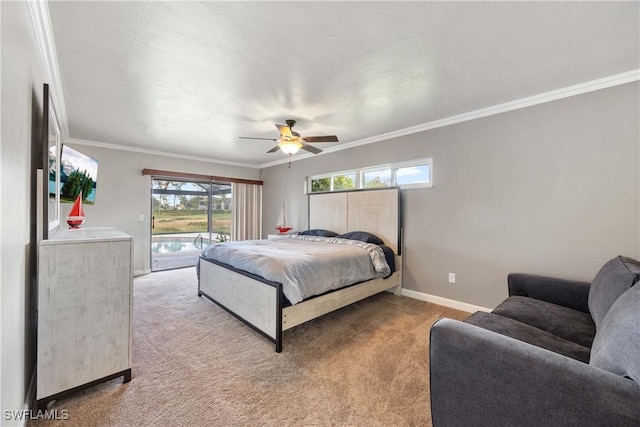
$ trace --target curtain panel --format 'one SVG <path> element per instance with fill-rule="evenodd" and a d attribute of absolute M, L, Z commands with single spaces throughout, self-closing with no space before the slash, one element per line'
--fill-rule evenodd
<path fill-rule="evenodd" d="M 239 183 L 232 183 L 232 221 L 231 240 L 249 240 L 260 239 L 262 232 L 261 228 L 262 206 L 262 185 Z"/>

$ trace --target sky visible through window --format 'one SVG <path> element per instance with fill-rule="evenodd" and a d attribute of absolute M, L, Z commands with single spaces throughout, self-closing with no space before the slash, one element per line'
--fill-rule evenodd
<path fill-rule="evenodd" d="M 396 169 L 396 184 L 399 185 L 415 183 L 420 182 L 429 182 L 429 165 L 421 165 L 419 166 L 402 167 Z"/>

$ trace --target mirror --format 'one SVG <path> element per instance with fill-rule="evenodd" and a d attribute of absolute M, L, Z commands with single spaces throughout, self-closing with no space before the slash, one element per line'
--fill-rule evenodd
<path fill-rule="evenodd" d="M 43 238 L 48 239 L 48 232 L 59 226 L 60 222 L 60 156 L 61 142 L 60 131 L 53 101 L 50 95 L 48 85 L 44 84 L 44 95 L 43 99 L 46 100 L 43 107 L 43 135 L 45 140 L 43 158 L 44 165 L 43 182 L 44 190 L 43 195 L 45 208 L 43 214 L 44 225 L 43 230 Z"/>

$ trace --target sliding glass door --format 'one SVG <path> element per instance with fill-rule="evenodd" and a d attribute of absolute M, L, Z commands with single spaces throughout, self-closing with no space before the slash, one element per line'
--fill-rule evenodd
<path fill-rule="evenodd" d="M 212 241 L 229 241 L 231 230 L 231 183 L 187 181 L 171 179 L 152 178 L 152 197 L 151 270 L 156 271 L 194 266 L 202 249 Z"/>

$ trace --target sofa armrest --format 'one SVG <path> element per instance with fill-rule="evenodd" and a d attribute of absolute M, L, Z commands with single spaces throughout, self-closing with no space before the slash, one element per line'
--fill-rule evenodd
<path fill-rule="evenodd" d="M 508 276 L 508 286 L 509 296 L 517 295 L 520 296 L 525 296 L 579 310 L 584 312 L 589 313 L 588 302 L 588 298 L 590 286 L 589 282 L 569 280 L 529 274 L 517 273 L 510 273 Z"/>
<path fill-rule="evenodd" d="M 547 426 L 594 426 L 599 425 L 640 426 L 640 385 L 633 381 L 550 351 L 465 323 L 450 319 L 441 319 L 432 326 L 430 336 L 430 377 L 431 413 L 434 427 L 489 425 L 530 427 Z"/>

